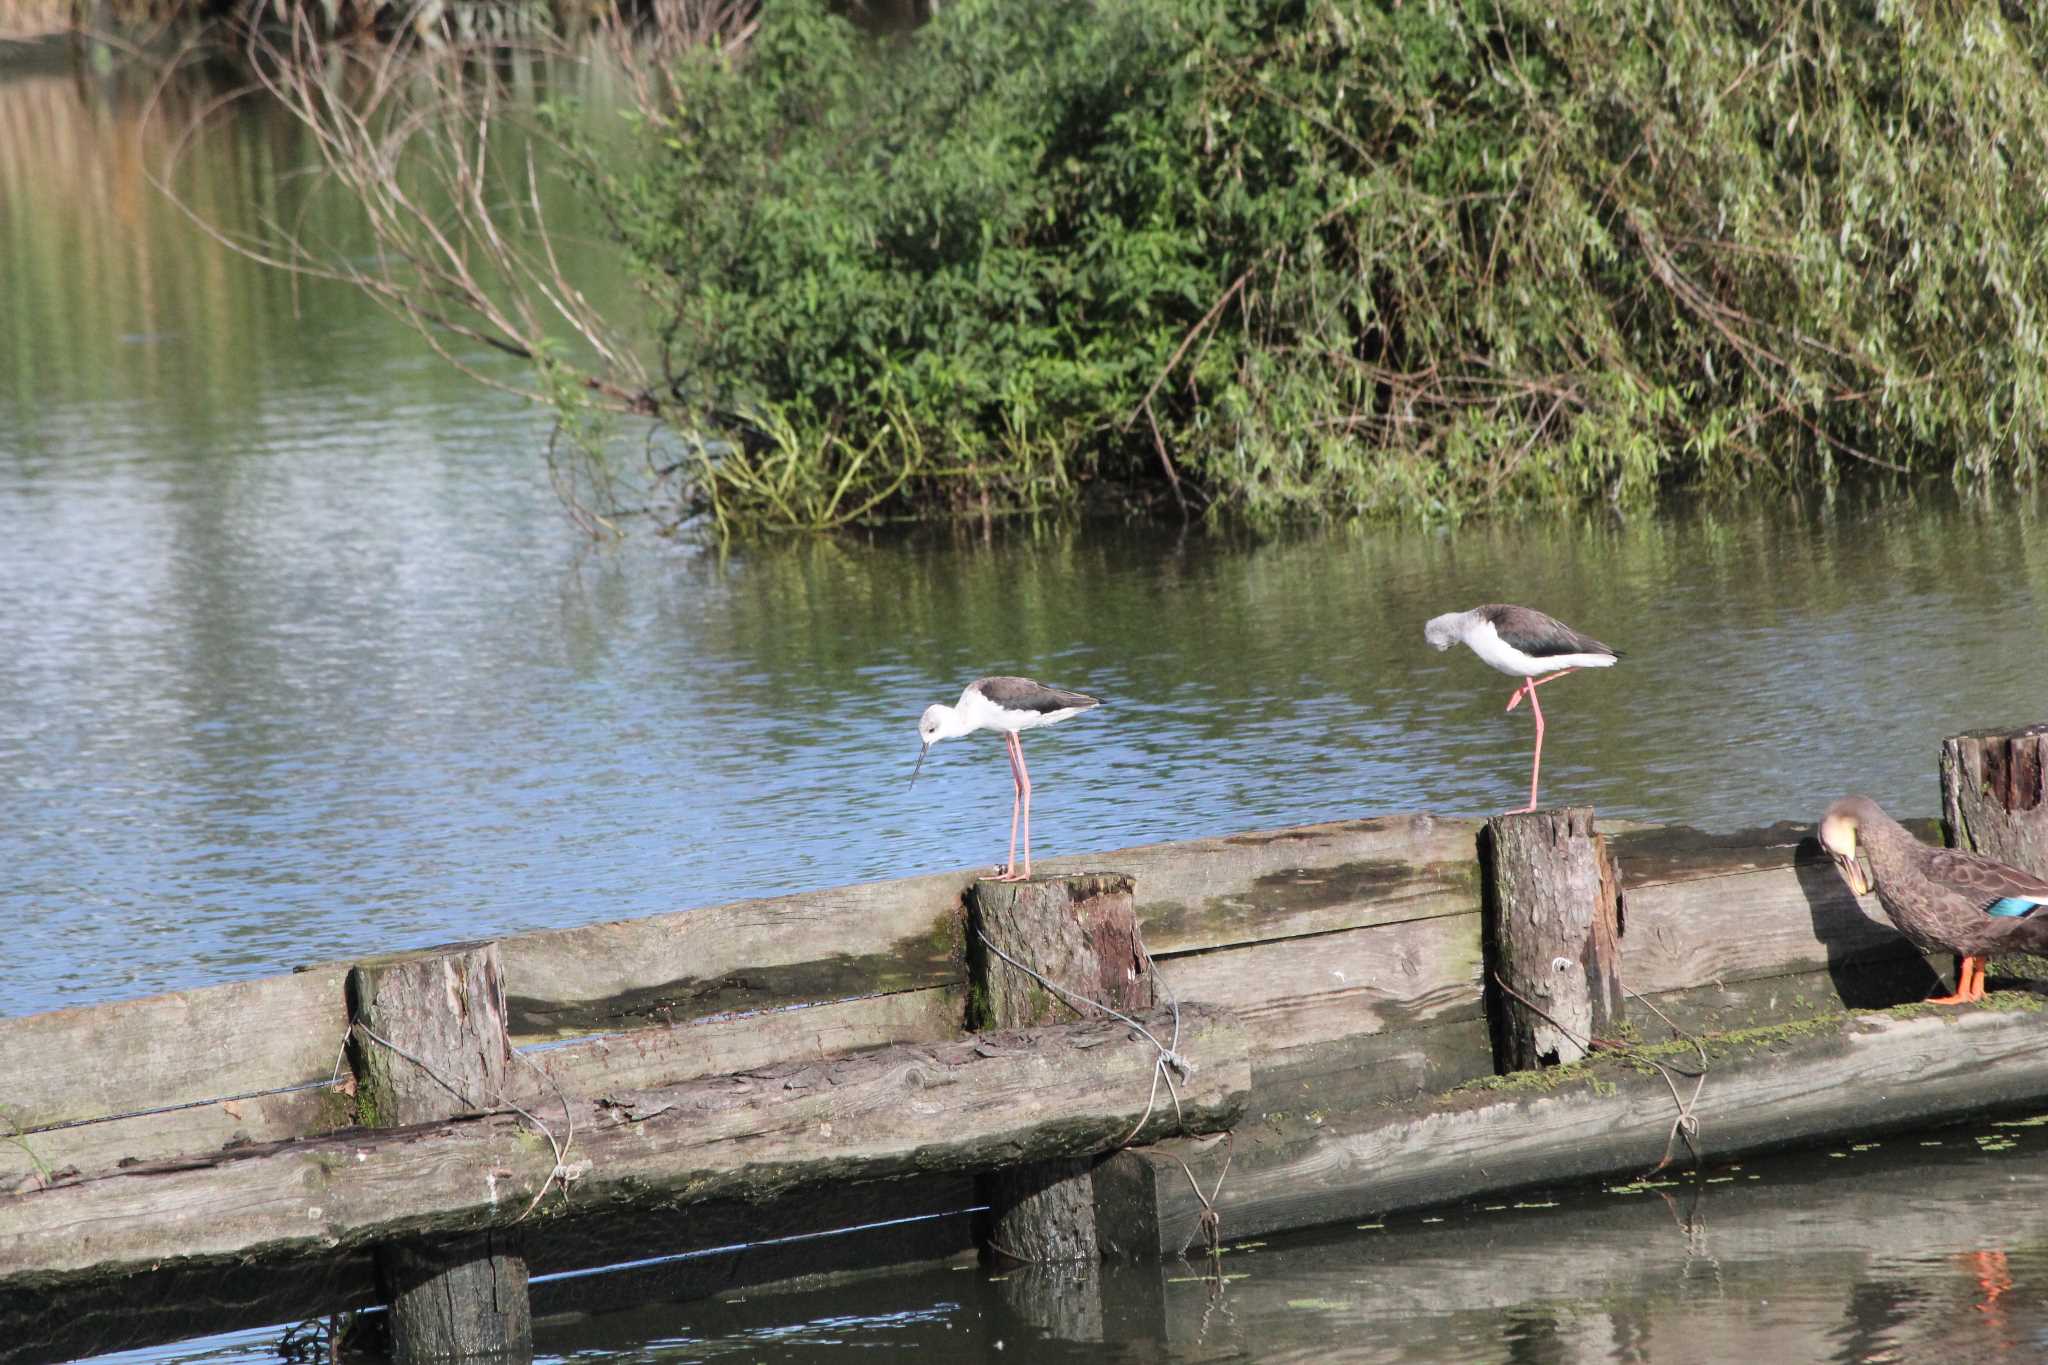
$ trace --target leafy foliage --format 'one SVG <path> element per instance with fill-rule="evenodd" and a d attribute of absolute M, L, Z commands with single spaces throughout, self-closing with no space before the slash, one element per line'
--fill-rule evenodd
<path fill-rule="evenodd" d="M 1795 8 L 1750 0 L 1307 0 L 1251 6 L 1216 0 L 961 0 L 914 36 L 876 40 L 831 17 L 823 0 L 779 0 L 744 51 L 701 49 L 684 56 L 640 118 L 639 158 L 586 157 L 586 186 L 647 281 L 663 342 L 662 416 L 692 438 L 692 497 L 728 524 L 790 527 L 1066 502 L 1093 482 L 1265 519 L 1300 512 L 1455 516 L 1506 506 L 1835 477 L 1843 465 L 1977 481 L 2032 476 L 2048 402 L 2043 330 L 2048 229 L 2038 171 L 2048 146 L 2048 30 L 2019 8 L 1915 1 Z"/>

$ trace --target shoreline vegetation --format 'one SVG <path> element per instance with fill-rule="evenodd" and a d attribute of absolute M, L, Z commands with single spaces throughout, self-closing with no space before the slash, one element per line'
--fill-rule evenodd
<path fill-rule="evenodd" d="M 520 122 L 472 50 L 459 64 L 415 41 L 339 45 L 304 11 L 246 50 L 252 69 L 315 134 L 328 175 L 362 205 L 384 251 L 378 268 L 341 268 L 288 242 L 245 244 L 291 269 L 350 277 L 458 362 L 474 342 L 530 361 L 527 392 L 561 416 L 553 457 L 566 499 L 594 531 L 635 510 L 746 534 L 1104 504 L 1255 524 L 1356 515 L 1431 520 L 1588 503 L 1646 507 L 1671 494 L 1829 486 L 1846 477 L 1991 489 L 2034 482 L 2048 405 L 2048 227 L 2038 178 L 2048 134 L 2048 24 L 2018 9 L 1907 3 L 1854 12 L 1712 0 L 1310 0 L 1254 8 L 1203 0 L 944 4 L 921 28 L 876 35 L 825 0 L 676 4 L 669 41 L 635 50 L 623 133 L 563 100 L 541 100 L 520 128 L 526 151 L 489 153 L 499 129 Z M 558 265 L 548 225 L 523 208 L 545 175 L 565 175 L 640 284 L 643 316 L 598 316 Z"/>

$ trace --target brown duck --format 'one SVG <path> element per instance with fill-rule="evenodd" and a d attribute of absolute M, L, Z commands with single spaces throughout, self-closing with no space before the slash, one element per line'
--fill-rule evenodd
<path fill-rule="evenodd" d="M 1820 825 L 1819 839 L 1855 895 L 1875 893 L 1892 922 L 1920 948 L 1952 951 L 1962 958 L 1955 992 L 1927 1003 L 1956 1004 L 1980 1000 L 1985 992 L 1985 959 L 2005 953 L 2048 953 L 2048 882 L 1978 854 L 1924 845 L 1867 797 L 1845 797 L 1830 807 Z M 1859 852 L 1869 859 L 1870 875 L 1867 879 L 1858 861 Z"/>

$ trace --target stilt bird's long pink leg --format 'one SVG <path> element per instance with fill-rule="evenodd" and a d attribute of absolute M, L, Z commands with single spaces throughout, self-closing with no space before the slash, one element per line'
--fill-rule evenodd
<path fill-rule="evenodd" d="M 1537 806 L 1541 755 L 1545 724 L 1535 689 L 1543 684 L 1578 670 L 1567 668 L 1540 678 L 1527 679 L 1511 696 L 1504 710 L 1511 711 L 1519 705 L 1522 698 L 1526 695 L 1531 705 L 1535 723 L 1535 740 L 1529 804 L 1518 813 L 1533 811 Z"/>
<path fill-rule="evenodd" d="M 1504 709 L 1510 712 L 1517 707 L 1525 691 L 1530 695 L 1532 702 L 1534 698 L 1533 688 L 1577 671 L 1577 668 L 1568 668 L 1532 681 L 1526 681 L 1522 688 L 1517 689 Z"/>
<path fill-rule="evenodd" d="M 1031 868 L 1030 814 L 1032 786 L 1021 747 L 1021 738 L 1013 735 L 1012 739 L 1017 767 L 1021 783 L 1021 793 L 1023 809 L 1023 830 L 1024 858 L 1022 880 L 1030 880 Z"/>
<path fill-rule="evenodd" d="M 1023 804 L 1026 788 L 1021 769 L 1021 751 L 1014 732 L 1005 733 L 1005 745 L 1010 764 L 1013 781 L 1013 803 L 1008 860 L 1000 872 L 998 880 L 1018 880 L 1016 869 L 1016 852 L 1020 810 Z"/>
<path fill-rule="evenodd" d="M 1537 806 L 1542 744 L 1545 730 L 1545 721 L 1534 689 L 1536 684 L 1533 680 L 1524 684 L 1532 710 L 1535 726 L 1535 736 L 1529 804 L 1520 810 L 1526 812 L 1535 810 Z"/>

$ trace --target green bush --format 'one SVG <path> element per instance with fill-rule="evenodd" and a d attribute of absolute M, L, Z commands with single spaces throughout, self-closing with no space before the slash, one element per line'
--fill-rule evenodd
<path fill-rule="evenodd" d="M 1834 478 L 1845 467 L 1977 480 L 2032 475 L 2043 415 L 2044 212 L 2037 171 L 2048 143 L 2044 31 L 2021 8 L 1939 2 L 1797 7 L 1729 0 L 1319 0 L 1254 6 L 1215 0 L 962 0 L 913 36 L 875 40 L 832 17 L 822 0 L 772 0 L 744 53 L 687 55 L 642 123 L 635 163 L 587 157 L 587 186 L 648 283 L 664 348 L 663 417 L 694 438 L 692 498 L 730 525 L 793 526 L 1058 504 L 1099 483 L 1128 495 L 1269 519 L 1300 512 L 1454 517 L 1501 506 Z"/>

